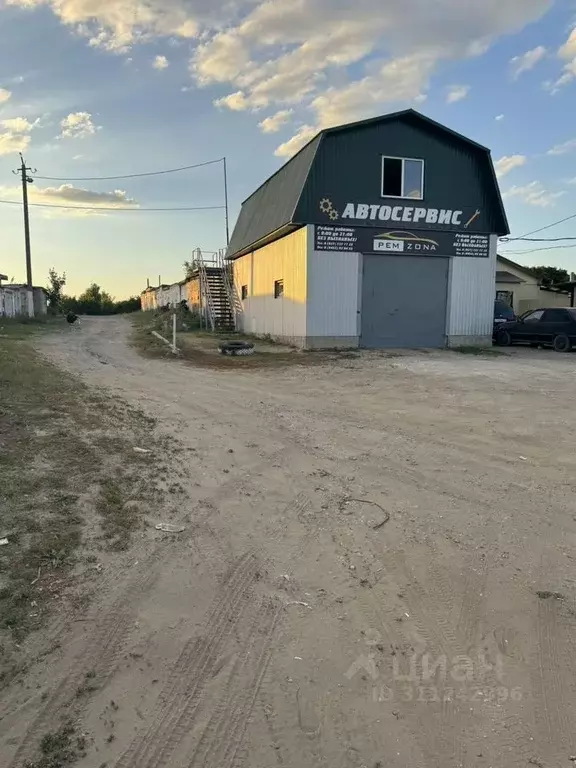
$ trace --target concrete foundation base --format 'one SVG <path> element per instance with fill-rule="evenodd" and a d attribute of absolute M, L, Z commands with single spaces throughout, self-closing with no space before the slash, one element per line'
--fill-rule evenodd
<path fill-rule="evenodd" d="M 447 346 L 450 348 L 466 346 L 488 347 L 492 346 L 492 335 L 475 335 L 471 336 L 447 336 Z"/>
<path fill-rule="evenodd" d="M 340 336 L 308 336 L 305 341 L 305 348 L 310 349 L 341 349 L 358 348 L 359 344 L 359 337 L 355 336 L 346 337 Z"/>
<path fill-rule="evenodd" d="M 328 336 L 299 337 L 274 335 L 270 338 L 279 343 L 284 344 L 301 349 L 339 349 L 358 348 L 359 344 L 359 337 L 355 336 L 352 337 Z"/>

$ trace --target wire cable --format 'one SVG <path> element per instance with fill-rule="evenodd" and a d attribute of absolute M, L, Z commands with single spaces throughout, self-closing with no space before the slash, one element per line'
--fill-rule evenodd
<path fill-rule="evenodd" d="M 514 238 L 514 241 L 533 242 L 551 242 L 572 241 L 576 241 L 576 237 L 570 237 L 548 238 L 536 238 L 522 237 L 520 238 Z"/>
<path fill-rule="evenodd" d="M 54 177 L 35 175 L 36 179 L 52 181 L 60 181 L 64 182 L 77 181 L 119 180 L 121 179 L 136 178 L 163 175 L 189 170 L 223 162 L 223 158 L 207 161 L 202 163 L 170 169 L 152 172 L 148 172 L 122 175 L 91 177 L 72 177 L 68 178 L 60 177 Z"/>
<path fill-rule="evenodd" d="M 119 212 L 149 212 L 153 211 L 157 212 L 162 211 L 192 211 L 215 210 L 223 210 L 225 206 L 180 207 L 164 208 L 125 208 L 113 207 L 91 206 L 74 206 L 53 204 L 29 203 L 29 206 L 48 208 L 54 208 L 72 210 L 110 211 Z M 16 201 L 0 200 L 0 204 L 5 204 L 22 206 L 22 202 Z"/>
<path fill-rule="evenodd" d="M 567 221 L 572 220 L 576 218 L 576 213 L 565 218 L 548 225 L 532 231 L 525 233 L 518 237 L 514 238 L 506 237 L 500 238 L 500 242 L 506 243 L 511 242 L 522 239 L 534 234 L 541 232 L 559 225 Z"/>
<path fill-rule="evenodd" d="M 553 250 L 575 248 L 575 245 L 561 245 L 559 246 L 551 246 L 533 249 L 516 251 L 512 250 L 508 251 L 503 251 L 501 255 L 503 256 L 512 255 L 532 254 L 537 252 Z"/>

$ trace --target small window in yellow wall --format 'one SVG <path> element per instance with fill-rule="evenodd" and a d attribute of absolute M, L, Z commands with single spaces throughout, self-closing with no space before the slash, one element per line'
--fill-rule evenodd
<path fill-rule="evenodd" d="M 274 298 L 278 298 L 282 296 L 284 292 L 284 285 L 283 280 L 276 280 L 274 283 Z"/>
<path fill-rule="evenodd" d="M 242 285 L 241 288 L 241 296 L 242 300 L 245 300 L 248 296 L 248 286 L 246 285 Z"/>

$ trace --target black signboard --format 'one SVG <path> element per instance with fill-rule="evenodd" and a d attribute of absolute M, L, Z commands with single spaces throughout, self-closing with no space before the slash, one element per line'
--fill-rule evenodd
<path fill-rule="evenodd" d="M 315 225 L 315 251 L 345 251 L 387 255 L 410 255 L 456 257 L 474 257 L 489 258 L 490 235 L 464 232 L 425 231 L 419 230 L 415 231 L 360 227 L 347 227 L 324 225 Z"/>

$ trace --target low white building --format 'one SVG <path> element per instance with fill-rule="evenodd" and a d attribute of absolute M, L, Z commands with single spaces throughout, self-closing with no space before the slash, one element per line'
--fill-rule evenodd
<path fill-rule="evenodd" d="M 32 317 L 46 314 L 47 309 L 44 289 L 35 287 L 31 291 L 25 285 L 13 284 L 4 285 L 0 285 L 0 317 L 16 317 L 21 316 Z"/>
<path fill-rule="evenodd" d="M 521 315 L 532 309 L 551 307 L 571 307 L 571 293 L 567 290 L 560 290 L 540 285 L 538 278 L 527 268 L 501 255 L 497 255 L 496 288 L 495 298 L 504 302 L 511 306 L 517 315 Z"/>

